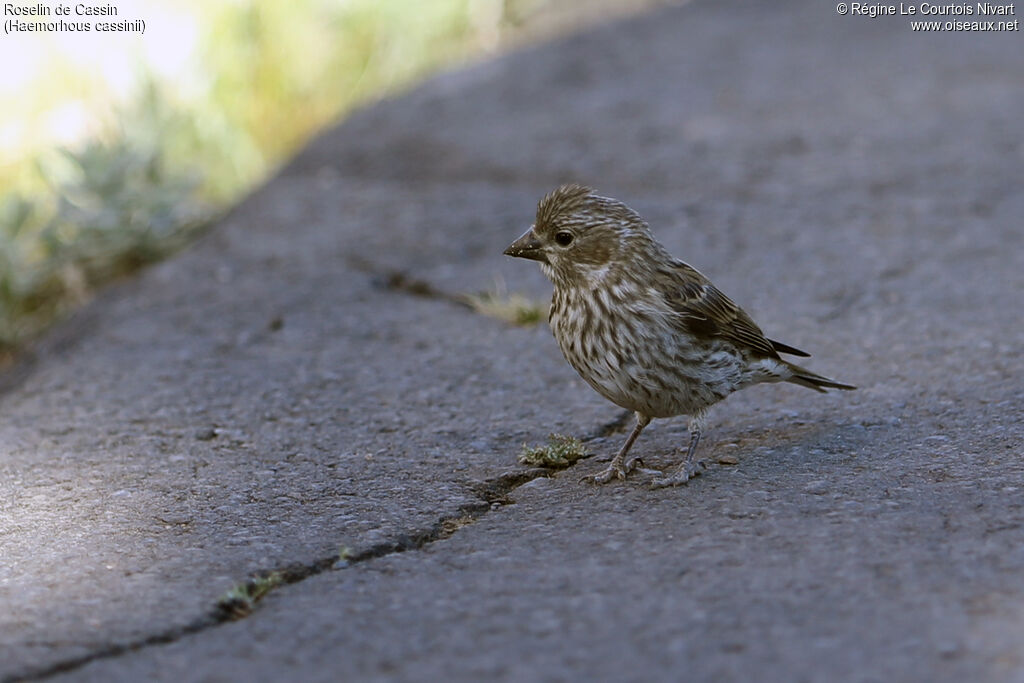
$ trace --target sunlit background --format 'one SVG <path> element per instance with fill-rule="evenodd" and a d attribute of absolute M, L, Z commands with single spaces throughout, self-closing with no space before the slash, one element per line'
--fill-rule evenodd
<path fill-rule="evenodd" d="M 95 286 L 166 255 L 183 244 L 222 210 L 262 180 L 313 134 L 361 102 L 395 92 L 436 69 L 492 54 L 501 49 L 655 3 L 651 0 L 347 0 L 109 0 L 118 10 L 117 20 L 144 20 L 145 33 L 30 32 L 0 36 L 0 362 L 64 311 L 86 299 Z M 21 21 L 55 21 L 61 17 L 20 16 Z"/>

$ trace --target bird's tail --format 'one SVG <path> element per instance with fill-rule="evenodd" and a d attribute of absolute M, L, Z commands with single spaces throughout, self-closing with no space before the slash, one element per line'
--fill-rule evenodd
<path fill-rule="evenodd" d="M 813 372 L 793 363 L 786 362 L 786 364 L 793 374 L 786 381 L 806 387 L 821 392 L 826 392 L 827 388 L 846 390 L 855 390 L 855 386 L 838 382 Z"/>

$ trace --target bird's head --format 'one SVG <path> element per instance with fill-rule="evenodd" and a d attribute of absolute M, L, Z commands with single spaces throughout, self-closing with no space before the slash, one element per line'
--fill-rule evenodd
<path fill-rule="evenodd" d="M 632 250 L 653 242 L 647 225 L 637 213 L 621 202 L 595 194 L 590 188 L 575 184 L 561 186 L 539 201 L 534 225 L 504 251 L 506 255 L 539 261 L 546 275 L 557 284 L 580 284 L 608 274 L 617 264 L 628 264 Z"/>

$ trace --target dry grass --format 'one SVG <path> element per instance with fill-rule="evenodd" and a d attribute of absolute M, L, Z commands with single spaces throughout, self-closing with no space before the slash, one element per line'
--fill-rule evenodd
<path fill-rule="evenodd" d="M 496 280 L 495 285 L 491 290 L 474 294 L 462 295 L 461 300 L 478 313 L 520 326 L 530 326 L 535 325 L 547 319 L 549 305 L 545 302 L 536 301 L 522 294 L 508 292 L 502 280 Z"/>

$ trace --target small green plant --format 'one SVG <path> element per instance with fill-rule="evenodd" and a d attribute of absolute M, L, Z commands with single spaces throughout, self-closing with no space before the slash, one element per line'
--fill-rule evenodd
<path fill-rule="evenodd" d="M 356 557 L 357 553 L 348 546 L 342 546 L 339 550 L 338 557 L 333 566 L 334 569 L 342 569 L 347 568 Z"/>
<path fill-rule="evenodd" d="M 477 312 L 518 326 L 532 326 L 546 319 L 548 312 L 548 304 L 533 300 L 523 295 L 514 293 L 508 293 L 503 282 L 499 280 L 490 291 L 464 295 L 460 298 L 472 309 Z"/>
<path fill-rule="evenodd" d="M 220 598 L 217 603 L 218 610 L 226 617 L 232 619 L 239 619 L 248 616 L 255 608 L 256 603 L 272 590 L 284 582 L 284 576 L 278 572 L 272 572 L 263 576 L 252 577 L 231 589 Z"/>
<path fill-rule="evenodd" d="M 529 446 L 524 444 L 518 459 L 521 464 L 535 467 L 564 468 L 570 466 L 586 455 L 583 443 L 575 437 L 553 433 L 548 436 L 548 443 L 544 445 Z"/>

